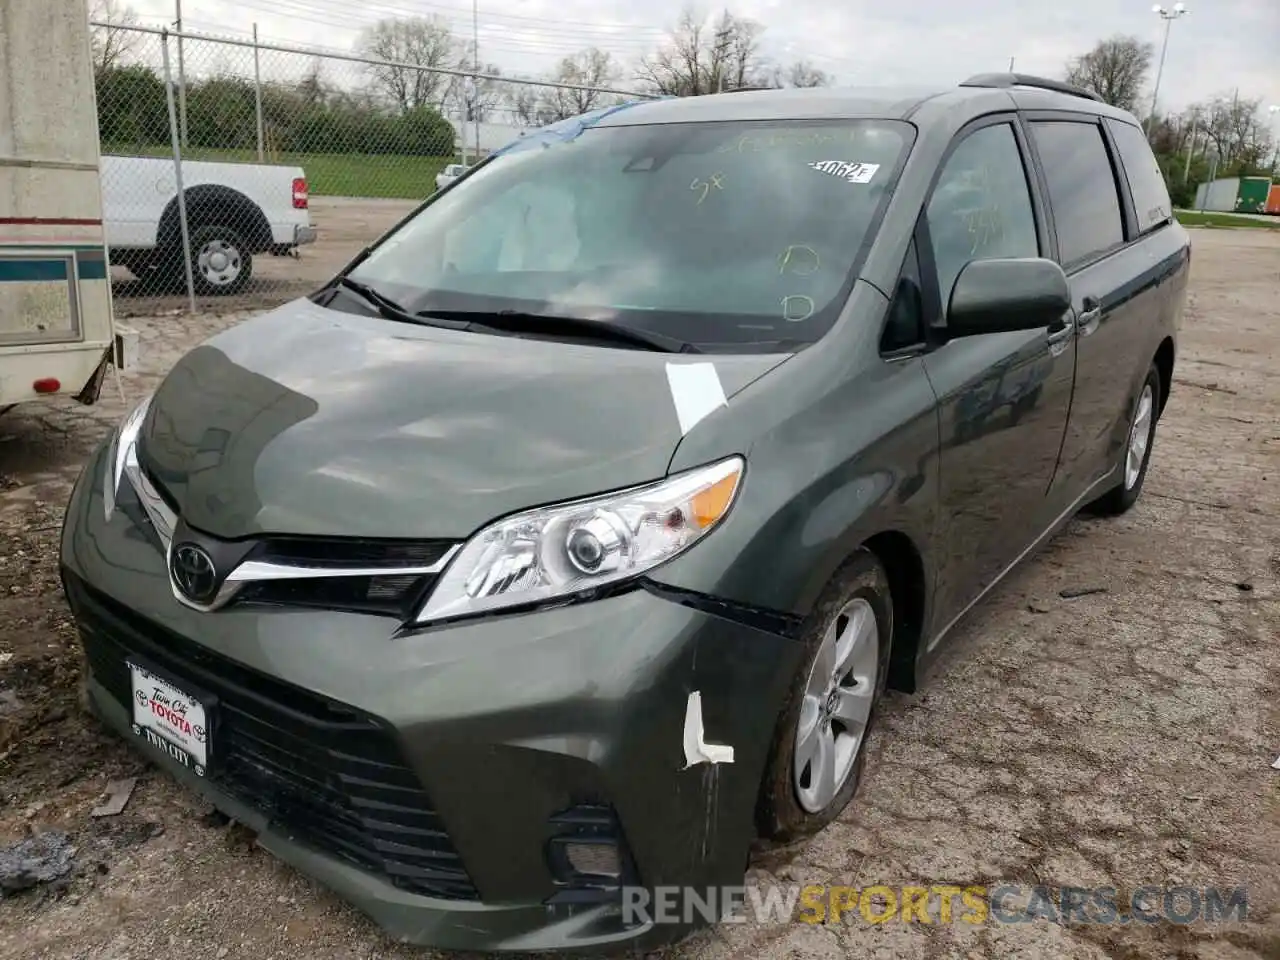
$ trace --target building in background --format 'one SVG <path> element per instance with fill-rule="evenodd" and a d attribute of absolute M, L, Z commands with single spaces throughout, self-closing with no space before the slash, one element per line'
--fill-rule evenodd
<path fill-rule="evenodd" d="M 482 157 L 508 144 L 526 133 L 526 128 L 517 125 L 483 122 L 478 123 L 468 122 L 465 124 L 466 150 L 469 157 Z M 453 117 L 450 121 L 454 129 L 460 151 L 463 141 L 459 132 L 460 121 Z"/>

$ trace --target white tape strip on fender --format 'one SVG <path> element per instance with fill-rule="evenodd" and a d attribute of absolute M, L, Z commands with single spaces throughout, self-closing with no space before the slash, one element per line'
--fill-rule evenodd
<path fill-rule="evenodd" d="M 690 693 L 687 703 L 683 737 L 683 743 L 686 761 L 685 769 L 699 763 L 732 763 L 734 759 L 734 750 L 732 746 L 706 743 L 704 739 L 704 731 L 700 691 L 695 691 Z"/>
<path fill-rule="evenodd" d="M 700 421 L 716 409 L 727 404 L 723 388 L 714 364 L 707 362 L 682 364 L 665 364 L 670 389 L 682 433 L 686 434 Z"/>

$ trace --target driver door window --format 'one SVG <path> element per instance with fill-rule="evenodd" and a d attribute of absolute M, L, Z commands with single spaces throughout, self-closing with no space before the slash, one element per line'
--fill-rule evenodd
<path fill-rule="evenodd" d="M 944 314 L 957 276 L 968 262 L 979 259 L 1036 257 L 1040 255 L 1030 191 L 1018 143 L 1010 123 L 1000 123 L 982 128 L 968 135 L 947 158 L 926 210 L 940 299 Z"/>

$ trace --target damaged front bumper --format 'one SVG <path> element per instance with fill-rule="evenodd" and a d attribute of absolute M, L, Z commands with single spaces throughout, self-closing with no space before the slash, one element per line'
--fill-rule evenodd
<path fill-rule="evenodd" d="M 160 551 L 125 509 L 104 520 L 98 454 L 77 487 L 68 510 L 61 557 L 68 595 L 85 639 L 93 704 L 105 721 L 226 813 L 257 831 L 264 847 L 357 905 L 394 937 L 419 944 L 462 950 L 600 950 L 665 943 L 688 928 L 626 922 L 621 888 L 740 886 L 754 832 L 755 804 L 778 712 L 801 652 L 795 642 L 639 589 L 597 601 L 529 614 L 494 617 L 399 635 L 388 617 L 311 610 L 238 606 L 203 615 L 174 601 Z M 209 770 L 198 777 L 133 734 L 125 658 L 134 658 L 212 703 Z"/>

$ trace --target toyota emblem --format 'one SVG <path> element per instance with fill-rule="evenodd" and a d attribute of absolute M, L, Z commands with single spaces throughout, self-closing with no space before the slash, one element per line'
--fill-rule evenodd
<path fill-rule="evenodd" d="M 174 583 L 183 596 L 194 603 L 208 604 L 216 597 L 218 585 L 216 571 L 212 558 L 204 549 L 195 544 L 180 544 L 173 552 L 170 567 Z"/>

